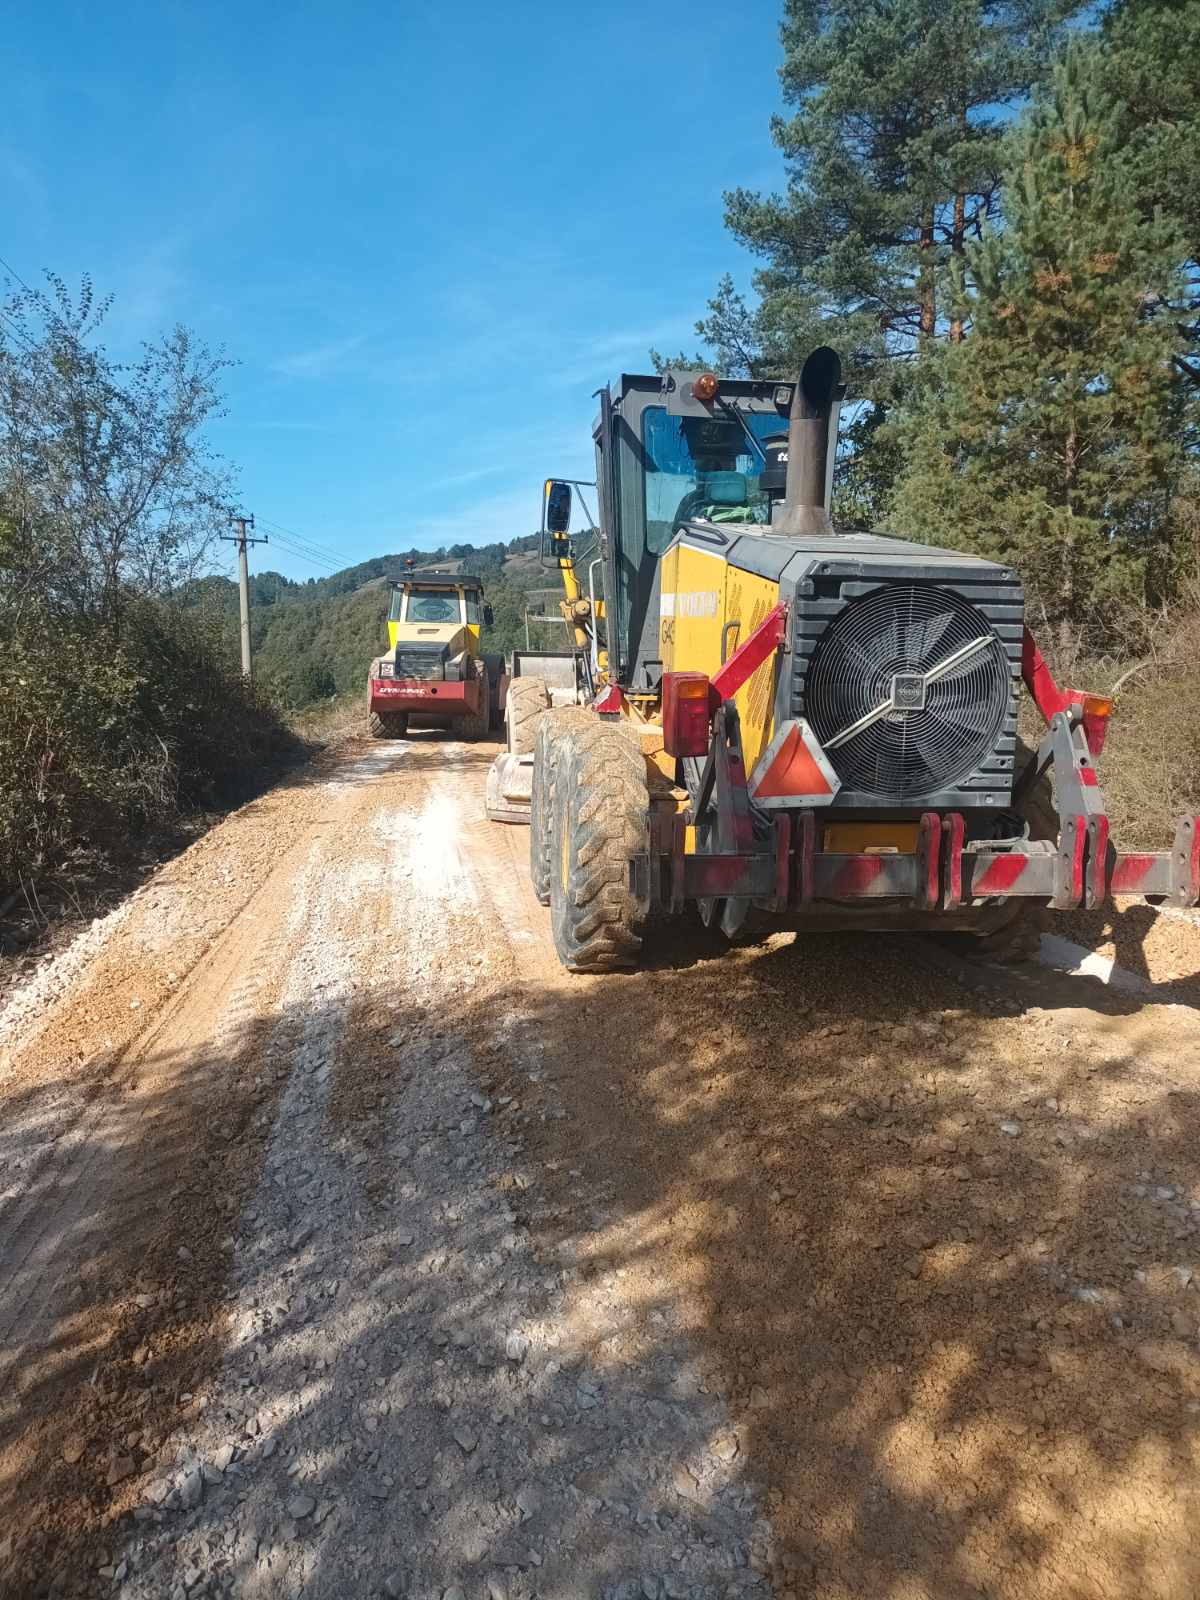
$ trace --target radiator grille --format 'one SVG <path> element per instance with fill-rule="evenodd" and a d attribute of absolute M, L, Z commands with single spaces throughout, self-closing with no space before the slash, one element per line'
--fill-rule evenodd
<path fill-rule="evenodd" d="M 797 587 L 793 628 L 792 710 L 809 720 L 843 783 L 839 805 L 927 801 L 938 804 L 1004 804 L 1011 793 L 1023 611 L 1020 583 L 1008 574 L 948 571 L 931 581 L 889 561 L 872 577 L 859 564 L 841 573 L 829 562 Z M 851 737 L 837 739 L 859 720 L 864 725 Z M 958 654 L 962 658 L 947 671 L 937 670 Z"/>

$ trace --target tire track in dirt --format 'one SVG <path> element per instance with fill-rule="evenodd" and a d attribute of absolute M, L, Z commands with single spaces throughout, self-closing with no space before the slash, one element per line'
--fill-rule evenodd
<path fill-rule="evenodd" d="M 371 810 L 370 783 L 404 756 L 390 747 L 335 766 L 333 779 L 276 796 L 268 813 L 291 812 L 293 823 L 254 892 L 238 894 L 214 835 L 203 842 L 199 890 L 227 902 L 229 919 L 172 992 L 151 972 L 134 919 L 121 929 L 80 985 L 84 1005 L 103 1005 L 116 1033 L 129 1009 L 143 1010 L 146 991 L 164 993 L 148 1028 L 79 1067 L 72 1095 L 58 1095 L 59 1052 L 79 1025 L 66 1006 L 44 1021 L 6 1085 L 4 1140 L 13 1149 L 35 1148 L 23 1175 L 28 1189 L 9 1197 L 1 1259 L 5 1388 L 0 1424 L 0 1592 L 24 1597 L 52 1579 L 71 1593 L 94 1556 L 95 1541 L 132 1503 L 137 1481 L 153 1463 L 165 1427 L 188 1409 L 223 1345 L 223 1292 L 232 1240 L 217 1231 L 236 1217 L 283 1083 L 273 1022 L 275 1003 L 309 912 L 305 884 L 339 840 L 353 852 L 362 816 Z M 260 831 L 237 816 L 223 826 L 236 863 L 238 834 Z M 187 874 L 186 856 L 163 875 Z M 179 963 L 169 938 L 164 959 Z"/>
<path fill-rule="evenodd" d="M 570 980 L 556 967 L 545 914 L 527 886 L 527 832 L 482 821 L 486 749 L 419 740 L 392 773 L 387 749 L 272 813 L 292 861 L 258 927 L 228 929 L 171 1014 L 152 971 L 119 980 L 156 1016 L 127 1083 L 133 1112 L 95 1135 L 100 1250 L 89 1278 L 82 1230 L 38 1259 L 67 1279 L 45 1302 L 59 1312 L 29 1387 L 0 1416 L 24 1432 L 0 1457 L 0 1529 L 19 1528 L 7 1592 L 22 1599 L 61 1575 L 64 1594 L 109 1593 L 91 1574 L 159 1527 L 156 1560 L 169 1560 L 170 1523 L 127 1521 L 177 1454 L 230 1354 L 229 1268 L 239 1216 L 262 1225 L 251 1196 L 269 1151 L 287 1165 L 283 1094 L 305 1054 L 309 1009 L 342 1035 L 329 1057 L 327 1128 L 352 1176 L 339 1226 L 398 1299 L 412 1292 L 376 1233 L 397 1197 L 420 1206 L 422 1182 L 439 1197 L 430 1259 L 465 1257 L 464 1324 L 485 1306 L 494 1219 L 475 1189 L 457 1206 L 440 1147 L 475 1072 L 503 1170 L 476 1153 L 460 1171 L 489 1180 L 537 1249 L 521 1270 L 559 1287 L 537 1326 L 554 1331 L 586 1398 L 612 1395 L 621 1438 L 584 1432 L 545 1569 L 504 1577 L 510 1600 L 572 1582 L 591 1560 L 615 1595 L 632 1570 L 620 1507 L 675 1535 L 681 1552 L 642 1574 L 657 1596 L 711 1596 L 700 1548 L 729 1557 L 727 1591 L 830 1600 L 1190 1600 L 1200 1587 L 1193 1529 L 1200 1514 L 1200 1294 L 1199 1049 L 1194 1015 L 1036 971 L 1014 983 L 981 969 L 937 963 L 903 939 L 775 936 L 756 947 L 722 951 L 691 931 L 652 937 L 642 973 Z M 514 1485 L 479 1453 L 454 1504 L 456 1444 L 422 1487 L 421 1572 L 443 1576 L 456 1539 L 491 1559 L 505 1552 Z M 367 1507 L 352 1504 L 303 1555 L 318 1593 L 369 1592 L 377 1576 Z M 270 1518 L 221 1570 L 221 1594 L 287 1594 L 300 1534 Z M 379 1372 L 420 1407 L 435 1389 L 461 1401 L 479 1333 L 439 1346 L 426 1395 L 421 1360 Z M 385 1140 L 386 1119 L 424 1106 L 420 1183 Z M 247 937 L 268 980 L 257 994 L 220 983 L 217 967 Z M 237 1333 L 280 1361 L 265 1279 L 264 1311 Z M 326 997 L 312 955 L 323 935 L 337 944 L 338 981 Z M 328 1457 L 329 1482 L 368 1450 L 350 1435 Z M 280 1449 L 307 1463 L 314 1444 L 289 1420 Z M 429 1042 L 413 1053 L 391 1043 L 398 1018 Z M 220 847 L 188 893 L 222 882 Z M 422 1285 L 394 1345 L 412 1339 Z M 225 1007 L 222 1035 L 200 997 Z M 468 1594 L 488 1568 L 469 1564 Z"/>

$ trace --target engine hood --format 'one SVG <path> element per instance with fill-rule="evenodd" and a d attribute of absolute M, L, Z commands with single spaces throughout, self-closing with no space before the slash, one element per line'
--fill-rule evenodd
<path fill-rule="evenodd" d="M 991 560 L 892 536 L 872 533 L 836 533 L 832 535 L 789 536 L 774 534 L 767 528 L 699 521 L 686 525 L 683 535 L 742 569 L 776 579 L 801 576 L 815 564 L 861 565 L 865 572 L 876 566 L 923 568 L 924 576 L 937 580 L 940 570 L 971 568 L 983 579 L 991 574 L 1010 579 L 1010 570 Z"/>

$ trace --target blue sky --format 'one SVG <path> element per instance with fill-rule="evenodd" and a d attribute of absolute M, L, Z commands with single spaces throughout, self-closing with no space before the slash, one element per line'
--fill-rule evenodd
<path fill-rule="evenodd" d="M 412 544 L 484 543 L 534 531 L 543 474 L 591 475 L 592 391 L 618 370 L 644 370 L 648 348 L 695 348 L 691 327 L 724 270 L 746 284 L 754 264 L 723 229 L 721 192 L 730 186 L 779 187 L 783 170 L 767 126 L 779 102 L 779 0 L 693 0 L 680 4 L 382 4 L 152 3 L 26 4 L 8 12 L 6 86 L 0 113 L 0 254 L 30 283 L 48 266 L 71 281 L 85 270 L 115 299 L 107 340 L 116 353 L 180 320 L 239 360 L 212 442 L 239 466 L 245 508 L 327 550 L 339 565 Z M 306 578 L 323 572 L 276 547 L 255 551 L 256 563 Z"/>

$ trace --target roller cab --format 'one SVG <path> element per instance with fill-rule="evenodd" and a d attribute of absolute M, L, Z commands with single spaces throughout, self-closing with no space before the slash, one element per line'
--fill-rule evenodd
<path fill-rule="evenodd" d="M 413 718 L 420 725 L 450 727 L 466 737 L 482 737 L 492 725 L 501 674 L 497 665 L 484 659 L 480 647 L 481 626 L 491 619 L 480 578 L 459 573 L 407 570 L 402 578 L 392 581 L 387 625 L 389 648 L 372 663 L 368 678 L 367 703 L 369 730 L 377 737 L 405 735 Z"/>

